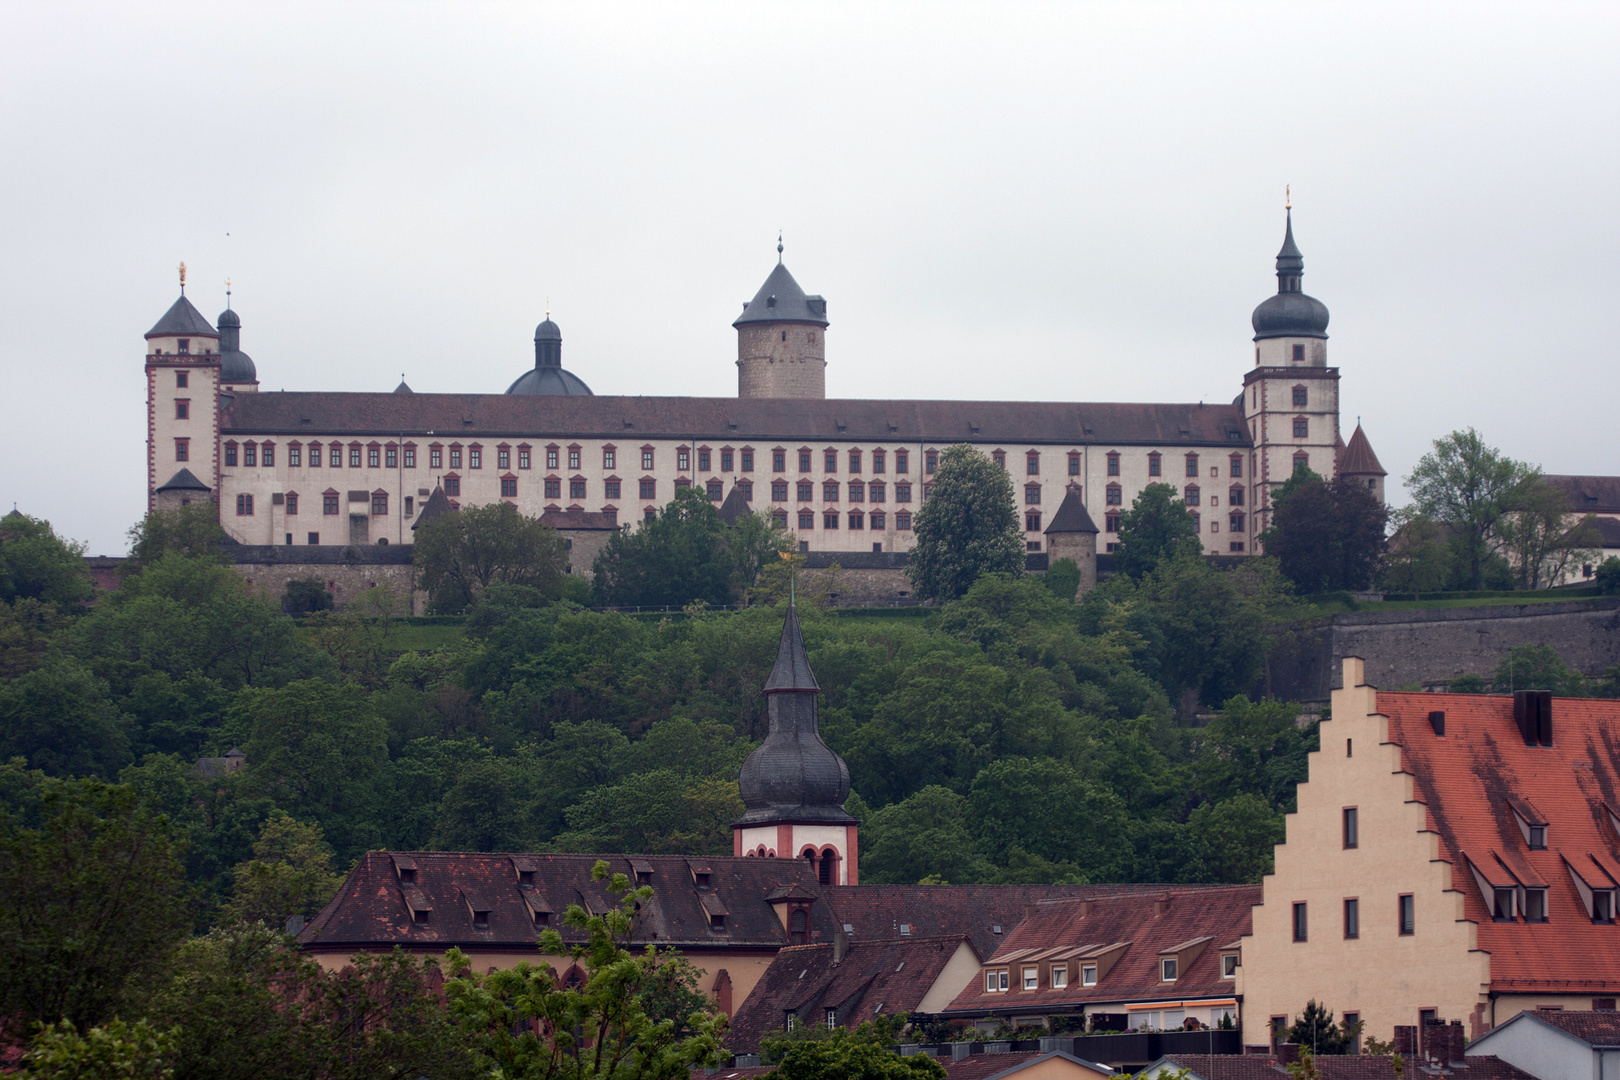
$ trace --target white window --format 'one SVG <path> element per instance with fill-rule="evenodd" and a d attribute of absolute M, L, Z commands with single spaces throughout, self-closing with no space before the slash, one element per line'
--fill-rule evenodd
<path fill-rule="evenodd" d="M 998 991 L 1007 991 L 1009 988 L 1009 972 L 1005 969 L 998 971 Z"/>
<path fill-rule="evenodd" d="M 1239 958 L 1238 954 L 1224 954 L 1221 958 L 1221 979 L 1235 979 Z"/>
<path fill-rule="evenodd" d="M 1060 989 L 1067 986 L 1067 973 L 1066 966 L 1058 965 L 1051 968 L 1051 986 L 1055 989 Z"/>
<path fill-rule="evenodd" d="M 837 1020 L 837 1011 L 833 1008 L 829 1008 L 825 1010 L 825 1024 L 828 1029 L 836 1029 L 838 1025 Z"/>
<path fill-rule="evenodd" d="M 1038 967 L 1024 967 L 1022 970 L 1022 984 L 1024 990 L 1034 990 L 1038 988 Z"/>
<path fill-rule="evenodd" d="M 1167 982 L 1172 982 L 1177 980 L 1178 962 L 1176 958 L 1164 958 L 1160 960 L 1161 972 L 1161 980 Z"/>
<path fill-rule="evenodd" d="M 992 971 L 985 971 L 985 991 L 988 993 L 996 992 L 997 988 L 996 972 Z"/>
<path fill-rule="evenodd" d="M 1097 966 L 1093 964 L 1081 965 L 1081 985 L 1087 987 L 1096 985 L 1097 981 Z"/>

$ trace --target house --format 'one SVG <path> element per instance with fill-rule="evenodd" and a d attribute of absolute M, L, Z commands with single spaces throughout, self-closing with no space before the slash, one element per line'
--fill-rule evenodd
<path fill-rule="evenodd" d="M 1528 1010 L 1515 1015 L 1468 1046 L 1467 1060 L 1489 1054 L 1534 1076 L 1564 1080 L 1603 1080 L 1620 1075 L 1620 1013 L 1610 1011 Z"/>
<path fill-rule="evenodd" d="M 917 938 L 901 941 L 854 941 L 841 929 L 830 942 L 782 948 L 733 1018 L 726 1042 L 727 1048 L 746 1053 L 757 1052 L 763 1039 L 807 1025 L 852 1028 L 883 1015 L 940 1012 L 979 969 L 979 958 L 966 937 Z"/>
<path fill-rule="evenodd" d="M 1024 1051 L 1018 1052 L 978 1054 L 956 1060 L 941 1061 L 949 1080 L 1000 1080 L 1004 1078 L 1020 1080 L 1103 1080 L 1117 1075 L 1113 1070 L 1062 1051 Z"/>
<path fill-rule="evenodd" d="M 1320 1080 L 1425 1080 L 1429 1078 L 1449 1077 L 1455 1080 L 1550 1080 L 1554 1074 L 1529 1074 L 1493 1056 L 1470 1056 L 1466 1061 L 1441 1065 L 1404 1061 L 1400 1070 L 1396 1069 L 1392 1055 L 1320 1055 L 1313 1059 Z M 1140 1074 L 1147 1080 L 1176 1077 L 1182 1080 L 1280 1080 L 1291 1076 L 1283 1062 L 1269 1055 L 1215 1055 L 1176 1054 L 1164 1057 L 1152 1063 Z"/>
<path fill-rule="evenodd" d="M 1264 1019 L 1284 1024 L 1313 999 L 1380 1038 L 1443 1019 L 1461 1020 L 1475 1041 L 1522 1010 L 1613 1008 L 1620 991 L 1620 929 L 1615 924 L 1616 894 L 1620 889 L 1620 760 L 1616 753 L 1620 701 L 1554 698 L 1538 690 L 1503 696 L 1383 692 L 1366 684 L 1363 661 L 1352 656 L 1343 661 L 1342 678 L 1299 795 L 1243 944 L 1237 989 L 1249 1018 L 1245 1041 L 1253 1043 Z"/>

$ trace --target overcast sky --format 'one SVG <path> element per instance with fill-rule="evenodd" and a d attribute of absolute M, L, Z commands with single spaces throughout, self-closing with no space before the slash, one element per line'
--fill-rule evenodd
<path fill-rule="evenodd" d="M 263 389 L 380 391 L 499 392 L 532 363 L 531 336 L 548 303 L 564 334 L 564 363 L 600 394 L 736 394 L 734 318 L 774 264 L 778 228 L 795 278 L 829 300 L 828 396 L 1110 401 L 1231 401 L 1252 361 L 1250 311 L 1271 292 L 1289 183 L 1307 290 L 1331 309 L 1329 362 L 1341 368 L 1345 435 L 1360 416 L 1402 502 L 1400 479 L 1438 435 L 1471 424 L 1504 451 L 1555 472 L 1620 473 L 1615 402 L 1620 396 L 1620 5 L 869 4 L 99 4 L 5 0 L 0 9 L 0 357 L 9 399 L 0 436 L 4 498 L 102 553 L 122 553 L 126 528 L 144 511 L 143 334 L 176 298 L 176 263 L 189 265 L 188 295 L 209 318 L 224 308 L 227 276 Z"/>

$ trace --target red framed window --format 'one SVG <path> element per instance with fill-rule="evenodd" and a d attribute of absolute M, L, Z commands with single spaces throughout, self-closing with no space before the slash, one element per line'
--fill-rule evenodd
<path fill-rule="evenodd" d="M 740 480 L 737 485 L 745 502 L 752 502 L 753 498 L 753 483 L 749 480 Z"/>
<path fill-rule="evenodd" d="M 349 468 L 361 468 L 361 448 L 357 445 L 351 445 L 349 453 Z"/>
<path fill-rule="evenodd" d="M 646 500 L 656 499 L 656 480 L 647 478 L 639 480 L 639 498 Z"/>
<path fill-rule="evenodd" d="M 176 388 L 188 388 L 189 384 L 189 373 L 185 371 L 176 371 Z"/>
<path fill-rule="evenodd" d="M 322 494 L 323 514 L 327 516 L 337 515 L 339 512 L 339 493 L 330 490 Z"/>
<path fill-rule="evenodd" d="M 1199 506 L 1201 498 L 1200 488 L 1196 485 L 1187 485 L 1184 489 L 1184 505 L 1189 506 Z"/>
<path fill-rule="evenodd" d="M 1118 452 L 1110 452 L 1107 456 L 1107 476 L 1120 476 L 1120 456 Z"/>
<path fill-rule="evenodd" d="M 1307 388 L 1302 385 L 1292 387 L 1292 405 L 1295 407 L 1306 407 L 1308 400 Z"/>
<path fill-rule="evenodd" d="M 268 467 L 274 466 L 275 462 L 275 444 L 271 443 L 266 443 L 261 445 L 261 461 L 263 466 Z"/>
<path fill-rule="evenodd" d="M 257 446 L 253 443 L 249 442 L 244 444 L 242 450 L 242 459 L 244 467 L 253 467 L 257 465 Z"/>
<path fill-rule="evenodd" d="M 774 450 L 772 453 L 772 470 L 779 473 L 785 471 L 786 452 L 783 450 Z"/>
<path fill-rule="evenodd" d="M 389 501 L 387 493 L 381 491 L 372 493 L 371 502 L 371 512 L 373 516 L 386 516 L 388 513 L 388 503 Z"/>
<path fill-rule="evenodd" d="M 236 514 L 239 516 L 254 516 L 254 499 L 253 495 L 244 493 L 236 496 Z"/>
<path fill-rule="evenodd" d="M 909 452 L 905 450 L 897 450 L 895 453 L 895 473 L 904 474 L 909 472 Z"/>
<path fill-rule="evenodd" d="M 1108 533 L 1118 533 L 1120 524 L 1121 515 L 1116 513 L 1105 514 L 1105 531 Z"/>
<path fill-rule="evenodd" d="M 777 509 L 772 511 L 772 522 L 774 527 L 782 529 L 787 529 L 788 517 L 786 509 Z"/>
<path fill-rule="evenodd" d="M 837 530 L 839 527 L 839 512 L 830 510 L 823 513 L 823 528 L 829 530 Z"/>
<path fill-rule="evenodd" d="M 1229 531 L 1234 532 L 1244 532 L 1246 525 L 1246 515 L 1242 513 L 1234 513 L 1229 515 Z"/>
<path fill-rule="evenodd" d="M 1306 438 L 1309 434 L 1309 423 L 1308 418 L 1302 417 L 1295 417 L 1292 423 L 1293 438 Z"/>
<path fill-rule="evenodd" d="M 461 493 L 460 478 L 453 476 L 449 476 L 444 479 L 444 488 L 447 496 L 454 497 L 459 497 Z"/>
<path fill-rule="evenodd" d="M 803 531 L 809 531 L 814 529 L 814 511 L 806 509 L 801 509 L 798 513 L 798 528 Z"/>
<path fill-rule="evenodd" d="M 1293 466 L 1295 472 L 1309 468 L 1309 455 L 1302 451 L 1295 454 L 1293 458 Z"/>
<path fill-rule="evenodd" d="M 734 451 L 728 447 L 721 450 L 721 471 L 729 473 L 735 470 L 735 463 Z"/>
<path fill-rule="evenodd" d="M 604 498 L 610 500 L 617 501 L 622 497 L 621 492 L 621 480 L 614 478 L 604 481 Z"/>
<path fill-rule="evenodd" d="M 299 499 L 297 493 L 293 492 L 288 492 L 285 497 L 285 513 L 290 516 L 297 516 L 298 512 L 298 503 Z"/>
<path fill-rule="evenodd" d="M 1025 500 L 1026 504 L 1040 504 L 1041 500 L 1041 485 L 1037 483 L 1032 483 L 1025 486 Z"/>
<path fill-rule="evenodd" d="M 643 522 L 650 523 L 656 520 L 657 515 L 657 511 L 655 507 L 649 506 L 644 508 L 643 515 Z"/>
<path fill-rule="evenodd" d="M 1243 462 L 1241 454 L 1234 454 L 1230 456 L 1229 469 L 1229 473 L 1232 478 L 1243 478 Z"/>
<path fill-rule="evenodd" d="M 906 511 L 899 511 L 895 517 L 895 526 L 898 531 L 910 531 L 912 527 L 912 515 Z"/>
<path fill-rule="evenodd" d="M 912 484 L 909 482 L 897 482 L 895 486 L 895 501 L 898 503 L 908 503 L 912 501 Z"/>
<path fill-rule="evenodd" d="M 449 467 L 453 469 L 459 469 L 463 467 L 463 449 L 458 445 L 451 445 L 449 452 Z"/>
<path fill-rule="evenodd" d="M 805 502 L 813 501 L 814 497 L 814 485 L 812 481 L 806 480 L 800 480 L 796 484 L 798 501 Z"/>
<path fill-rule="evenodd" d="M 930 474 L 937 472 L 938 464 L 938 452 L 933 450 L 925 452 L 925 473 Z"/>
<path fill-rule="evenodd" d="M 581 467 L 581 447 L 577 445 L 571 445 L 568 449 L 568 467 L 571 469 L 577 469 Z"/>
<path fill-rule="evenodd" d="M 712 471 L 712 451 L 707 447 L 701 448 L 697 451 L 698 471 L 705 472 Z"/>
<path fill-rule="evenodd" d="M 289 467 L 300 467 L 302 463 L 302 450 L 300 446 L 296 444 L 291 444 L 288 449 L 288 461 Z"/>
<path fill-rule="evenodd" d="M 838 470 L 838 458 L 836 450 L 828 450 L 824 452 L 824 471 L 828 473 L 836 473 Z"/>
<path fill-rule="evenodd" d="M 789 490 L 787 481 L 778 479 L 780 480 L 773 480 L 771 486 L 771 498 L 773 502 L 786 502 L 788 499 L 788 492 Z"/>
<path fill-rule="evenodd" d="M 367 467 L 375 469 L 381 466 L 381 448 L 376 446 L 372 446 L 367 448 L 366 458 L 367 462 Z"/>
<path fill-rule="evenodd" d="M 429 467 L 432 469 L 438 469 L 443 467 L 443 455 L 442 448 L 438 446 L 430 446 L 429 451 Z"/>
<path fill-rule="evenodd" d="M 848 497 L 850 502 L 865 502 L 865 484 L 859 480 L 853 480 L 848 483 Z"/>
<path fill-rule="evenodd" d="M 1118 483 L 1110 483 L 1105 490 L 1105 503 L 1109 506 L 1122 506 L 1122 489 Z"/>
<path fill-rule="evenodd" d="M 869 501 L 876 503 L 881 503 L 886 501 L 886 494 L 887 488 L 885 482 L 876 480 L 868 483 L 868 495 Z"/>
<path fill-rule="evenodd" d="M 711 501 L 718 502 L 722 501 L 724 497 L 723 482 L 718 479 L 710 479 L 706 484 L 706 492 L 707 496 Z"/>
<path fill-rule="evenodd" d="M 518 451 L 518 469 L 525 470 L 532 468 L 532 453 L 529 447 L 520 447 Z"/>
<path fill-rule="evenodd" d="M 848 528 L 851 530 L 864 530 L 865 525 L 865 521 L 863 512 L 859 510 L 851 510 L 848 516 Z"/>
<path fill-rule="evenodd" d="M 1197 454 L 1190 454 L 1186 455 L 1185 474 L 1188 477 L 1196 477 L 1199 475 L 1198 466 L 1199 459 Z"/>
<path fill-rule="evenodd" d="M 174 403 L 175 405 L 175 419 L 189 419 L 189 407 L 190 403 L 189 399 L 176 399 Z"/>
<path fill-rule="evenodd" d="M 811 452 L 807 449 L 802 449 L 798 451 L 798 463 L 799 471 L 804 472 L 811 471 Z"/>
<path fill-rule="evenodd" d="M 1158 452 L 1149 453 L 1148 460 L 1148 473 L 1150 477 L 1158 477 L 1162 476 L 1162 457 Z"/>
<path fill-rule="evenodd" d="M 1006 456 L 1004 451 L 998 449 L 992 452 L 992 459 L 995 464 L 1005 470 L 1006 468 Z"/>
<path fill-rule="evenodd" d="M 690 470 L 690 449 L 683 447 L 677 449 L 676 453 L 677 461 L 677 470 L 683 472 Z M 643 468 L 651 468 L 645 453 L 643 456 Z"/>
<path fill-rule="evenodd" d="M 849 473 L 858 473 L 862 471 L 862 452 L 858 449 L 853 449 L 848 451 Z"/>
<path fill-rule="evenodd" d="M 840 495 L 840 486 L 838 482 L 834 481 L 828 481 L 823 483 L 823 502 L 835 502 L 839 501 Z"/>
<path fill-rule="evenodd" d="M 1040 457 L 1038 452 L 1032 451 L 1026 453 L 1026 475 L 1039 475 L 1040 471 Z"/>
<path fill-rule="evenodd" d="M 1070 453 L 1068 456 L 1068 475 L 1073 476 L 1079 476 L 1081 473 L 1081 455 L 1077 453 Z"/>
<path fill-rule="evenodd" d="M 641 467 L 645 470 L 650 470 L 654 468 L 655 452 L 652 447 L 643 447 L 641 450 Z M 682 470 L 686 468 L 686 465 L 681 465 Z"/>
<path fill-rule="evenodd" d="M 870 513 L 870 528 L 874 530 L 882 530 L 886 528 L 886 515 L 884 511 L 879 510 L 875 510 Z"/>
<path fill-rule="evenodd" d="M 1025 529 L 1029 532 L 1039 532 L 1041 529 L 1041 520 L 1042 514 L 1038 511 L 1030 511 L 1025 513 Z"/>
<path fill-rule="evenodd" d="M 547 499 L 561 499 L 561 479 L 557 477 L 546 477 L 543 483 L 544 497 Z"/>
<path fill-rule="evenodd" d="M 1229 506 L 1240 506 L 1244 505 L 1245 499 L 1245 492 L 1243 487 L 1239 486 L 1234 486 L 1229 489 L 1228 496 Z"/>
<path fill-rule="evenodd" d="M 569 480 L 570 499 L 586 499 L 587 482 L 584 478 L 576 477 Z"/>
<path fill-rule="evenodd" d="M 602 462 L 604 470 L 612 470 L 616 468 L 616 447 L 610 446 L 605 446 L 602 451 Z"/>
<path fill-rule="evenodd" d="M 309 457 L 309 466 L 313 468 L 321 467 L 322 451 L 320 444 L 311 444 L 308 449 Z"/>
<path fill-rule="evenodd" d="M 503 476 L 500 481 L 500 493 L 502 497 L 509 498 L 513 498 L 517 496 L 518 492 L 518 482 L 516 476 Z"/>
<path fill-rule="evenodd" d="M 884 473 L 886 470 L 886 452 L 882 449 L 874 449 L 872 452 L 872 472 L 877 473 Z"/>
<path fill-rule="evenodd" d="M 175 461 L 189 461 L 189 438 L 175 438 Z"/>

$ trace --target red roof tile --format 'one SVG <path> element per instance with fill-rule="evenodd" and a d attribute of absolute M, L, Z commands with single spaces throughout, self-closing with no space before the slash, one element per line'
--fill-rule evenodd
<path fill-rule="evenodd" d="M 1263 897 L 1261 885 L 1211 886 L 1159 886 L 1148 893 L 1135 893 L 1090 900 L 1056 900 L 1037 904 L 986 964 L 1005 962 L 1014 968 L 1012 982 L 1017 987 L 1019 963 L 1060 947 L 1129 945 L 1094 987 L 1080 986 L 1077 955 L 1070 962 L 1068 988 L 985 992 L 982 980 L 973 980 L 950 1006 L 948 1013 L 982 1014 L 1072 1007 L 1086 1002 L 1231 997 L 1235 982 L 1220 978 L 1220 953 L 1223 946 L 1251 932 L 1252 907 Z M 1174 983 L 1160 982 L 1160 956 L 1197 939 L 1207 939 L 1201 952 L 1187 963 Z M 1170 902 L 1161 914 L 1158 901 L 1165 896 Z"/>
<path fill-rule="evenodd" d="M 1338 473 L 1342 476 L 1371 475 L 1387 476 L 1376 456 L 1359 422 L 1349 442 L 1340 453 L 1338 461 Z"/>
<path fill-rule="evenodd" d="M 992 1080 L 1008 1073 L 1016 1076 L 1019 1071 L 1045 1059 L 1071 1060 L 1077 1064 L 1074 1075 L 1086 1075 L 1082 1067 L 1093 1063 L 1054 1051 L 1016 1051 L 1018 1052 L 977 1054 L 960 1060 L 938 1059 L 946 1072 L 948 1080 Z M 1111 1072 L 1106 1066 L 1098 1066 L 1094 1074 L 1107 1075 Z M 1043 1076 L 1053 1074 L 1043 1071 Z"/>
<path fill-rule="evenodd" d="M 1277 1080 L 1290 1074 L 1269 1055 L 1169 1055 L 1155 1063 L 1188 1070 L 1188 1080 Z M 1409 1061 L 1405 1063 L 1404 1080 L 1423 1080 L 1428 1077 L 1451 1077 L 1457 1080 L 1533 1080 L 1537 1079 L 1492 1055 L 1468 1056 L 1465 1067 L 1434 1068 Z M 1325 1080 L 1397 1080 L 1401 1075 L 1394 1070 L 1391 1055 L 1317 1055 L 1314 1060 L 1319 1075 Z"/>
<path fill-rule="evenodd" d="M 1620 1013 L 1609 1011 L 1579 1011 L 1537 1010 L 1529 1014 L 1535 1018 L 1595 1046 L 1613 1047 L 1620 1046 Z"/>
<path fill-rule="evenodd" d="M 1552 746 L 1527 746 L 1514 719 L 1514 698 L 1503 696 L 1379 692 L 1378 710 L 1389 717 L 1389 739 L 1403 748 L 1403 766 L 1414 775 L 1416 798 L 1427 806 L 1430 825 L 1440 836 L 1440 858 L 1452 862 L 1452 883 L 1465 897 L 1465 917 L 1478 923 L 1478 948 L 1491 954 L 1491 990 L 1620 991 L 1620 925 L 1594 925 L 1571 870 L 1591 883 L 1613 889 L 1607 878 L 1620 873 L 1620 832 L 1605 804 L 1620 811 L 1620 701 L 1554 698 L 1552 702 Z M 1523 885 L 1547 884 L 1548 922 L 1495 922 L 1469 863 L 1490 881 L 1517 878 Z M 1531 850 L 1512 810 L 1518 799 L 1547 817 L 1546 850 Z M 1445 712 L 1444 736 L 1436 735 L 1428 717 L 1431 711 Z"/>

